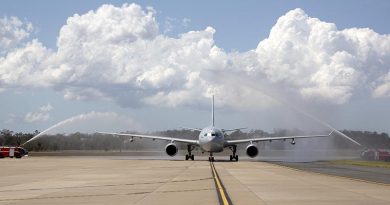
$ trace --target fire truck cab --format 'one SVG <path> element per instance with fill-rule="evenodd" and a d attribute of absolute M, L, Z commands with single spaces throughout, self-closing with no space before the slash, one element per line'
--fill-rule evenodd
<path fill-rule="evenodd" d="M 18 158 L 20 158 L 27 155 L 28 153 L 29 152 L 25 149 L 21 147 L 0 147 L 0 158 L 8 157 L 13 158 L 13 157 Z"/>

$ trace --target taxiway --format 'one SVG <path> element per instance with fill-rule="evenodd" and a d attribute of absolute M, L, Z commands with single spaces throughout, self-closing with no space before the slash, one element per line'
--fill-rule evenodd
<path fill-rule="evenodd" d="M 206 161 L 158 160 L 148 160 L 135 158 L 105 157 L 28 157 L 21 159 L 0 159 L 0 204 L 57 204 L 148 204 L 220 204 L 219 198 L 210 163 Z M 228 196 L 233 204 L 358 204 L 390 204 L 390 187 L 383 184 L 374 183 L 298 170 L 266 162 L 242 161 L 236 162 L 218 161 L 213 164 L 224 187 Z"/>

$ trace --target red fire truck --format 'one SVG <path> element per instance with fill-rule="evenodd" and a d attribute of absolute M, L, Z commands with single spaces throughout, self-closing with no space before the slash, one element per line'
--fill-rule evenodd
<path fill-rule="evenodd" d="M 20 158 L 28 154 L 28 151 L 25 149 L 21 147 L 0 147 L 0 158 L 8 157 L 13 158 L 13 157 L 18 158 Z"/>
<path fill-rule="evenodd" d="M 367 149 L 361 153 L 361 158 L 365 159 L 366 160 L 385 161 L 390 161 L 390 150 L 380 149 Z"/>

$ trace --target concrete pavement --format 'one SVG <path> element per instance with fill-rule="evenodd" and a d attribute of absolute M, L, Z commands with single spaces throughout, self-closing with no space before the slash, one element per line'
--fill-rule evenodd
<path fill-rule="evenodd" d="M 153 160 L 139 160 L 135 157 L 126 159 L 111 157 L 27 157 L 20 159 L 0 159 L 0 204 L 146 204 L 219 204 L 218 198 L 209 163 L 208 161 Z M 215 167 L 234 205 L 235 204 L 390 204 L 390 187 L 381 185 L 342 178 L 295 170 L 288 168 L 263 162 L 242 161 L 238 162 L 216 161 Z"/>
<path fill-rule="evenodd" d="M 224 182 L 228 178 L 235 180 L 252 193 L 264 204 L 270 204 L 274 205 L 285 204 L 341 204 L 346 205 L 351 204 L 355 205 L 362 204 L 390 204 L 390 186 L 386 186 L 374 183 L 358 181 L 358 180 L 344 178 L 297 170 L 281 166 L 263 162 L 241 162 L 237 163 L 220 163 L 215 166 L 220 173 L 226 172 L 225 176 L 220 176 Z M 236 194 L 233 190 L 231 197 L 234 204 L 245 204 L 240 202 L 241 198 L 232 196 Z M 228 188 L 229 186 L 226 182 Z"/>

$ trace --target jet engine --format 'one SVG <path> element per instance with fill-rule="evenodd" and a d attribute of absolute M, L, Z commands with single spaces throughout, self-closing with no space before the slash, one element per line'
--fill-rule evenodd
<path fill-rule="evenodd" d="M 177 144 L 172 143 L 168 143 L 170 144 L 167 144 L 165 148 L 166 154 L 172 157 L 176 155 L 178 150 L 177 146 L 175 145 Z"/>
<path fill-rule="evenodd" d="M 247 146 L 246 149 L 246 153 L 249 157 L 253 158 L 257 156 L 259 151 L 258 150 L 257 146 L 256 146 L 252 144 L 251 144 Z"/>

